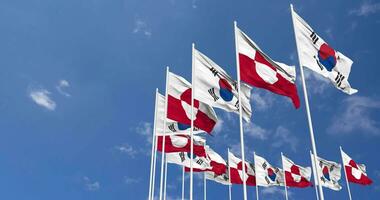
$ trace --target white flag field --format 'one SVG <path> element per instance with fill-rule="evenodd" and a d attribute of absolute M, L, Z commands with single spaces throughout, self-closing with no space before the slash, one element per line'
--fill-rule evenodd
<path fill-rule="evenodd" d="M 214 107 L 216 107 L 231 112 L 239 113 L 239 103 L 237 82 L 228 75 L 223 69 L 210 59 L 199 51 L 194 48 L 194 73 L 196 74 L 194 78 L 194 87 L 196 88 L 194 96 L 196 99 Z M 242 110 L 243 118 L 249 123 L 252 114 L 250 102 L 250 92 L 251 88 L 248 84 L 241 83 L 241 92 Z"/>
<path fill-rule="evenodd" d="M 339 183 L 339 181 L 341 178 L 341 164 L 331 161 L 326 160 L 319 157 L 317 157 L 316 171 L 318 172 L 318 178 L 321 185 L 330 189 L 337 191 L 341 190 L 342 188 Z M 314 159 L 313 154 L 311 154 L 311 159 L 314 166 Z"/>
<path fill-rule="evenodd" d="M 271 186 L 284 186 L 284 175 L 283 170 L 273 166 L 264 158 L 256 155 L 254 155 L 256 174 L 256 183 L 258 186 L 262 186 L 266 187 Z"/>
<path fill-rule="evenodd" d="M 348 80 L 353 62 L 352 60 L 344 55 L 340 52 L 335 50 L 330 46 L 307 24 L 297 13 L 293 11 L 292 13 L 293 19 L 294 29 L 296 37 L 296 41 L 300 60 L 300 64 L 327 78 L 331 80 L 335 87 L 348 94 L 353 94 L 357 92 L 357 90 L 352 88 L 349 83 Z"/>

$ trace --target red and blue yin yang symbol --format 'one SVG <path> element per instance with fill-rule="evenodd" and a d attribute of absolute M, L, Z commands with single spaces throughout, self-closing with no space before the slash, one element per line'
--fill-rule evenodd
<path fill-rule="evenodd" d="M 221 97 L 224 101 L 228 102 L 232 100 L 234 95 L 233 95 L 232 91 L 232 87 L 226 79 L 221 78 L 219 80 L 219 84 L 220 90 L 219 92 Z"/>
<path fill-rule="evenodd" d="M 325 177 L 329 182 L 330 180 L 330 175 L 329 170 L 327 166 L 324 166 L 322 171 L 323 175 L 324 179 Z"/>
<path fill-rule="evenodd" d="M 276 174 L 273 170 L 272 168 L 268 168 L 267 170 L 268 176 L 271 180 L 271 181 L 275 182 L 273 181 L 276 181 Z"/>
<path fill-rule="evenodd" d="M 188 129 L 192 126 L 189 125 L 177 122 L 178 129 L 181 131 L 183 131 Z"/>
<path fill-rule="evenodd" d="M 330 71 L 336 66 L 337 60 L 336 56 L 335 55 L 335 50 L 332 48 L 326 43 L 325 43 L 323 44 L 322 44 L 318 52 L 318 57 L 320 64 L 321 64 L 329 71 Z"/>

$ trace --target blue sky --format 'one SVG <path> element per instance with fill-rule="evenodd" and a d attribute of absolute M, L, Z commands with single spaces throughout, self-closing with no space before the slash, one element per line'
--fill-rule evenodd
<path fill-rule="evenodd" d="M 367 165 L 369 175 L 374 181 L 373 186 L 365 187 L 351 184 L 353 199 L 376 199 L 380 194 L 380 161 L 377 155 L 380 139 L 380 100 L 379 91 L 380 79 L 375 75 L 380 72 L 379 66 L 380 2 L 367 0 L 361 1 L 273 1 L 163 0 L 159 1 L 149 0 L 67 0 L 63 1 L 31 0 L 0 0 L 0 195 L 1 199 L 34 200 L 53 199 L 91 200 L 106 199 L 145 199 L 148 192 L 150 157 L 150 141 L 153 117 L 155 87 L 164 92 L 165 66 L 170 65 L 172 71 L 190 80 L 191 64 L 191 43 L 195 42 L 198 49 L 222 66 L 231 76 L 236 77 L 233 32 L 233 21 L 237 20 L 240 28 L 244 31 L 274 59 L 293 65 L 298 64 L 289 8 L 289 4 L 293 3 L 298 13 L 331 45 L 352 59 L 354 63 L 350 78 L 351 85 L 359 90 L 358 94 L 347 96 L 319 77 L 306 70 L 308 88 L 318 152 L 321 157 L 340 162 L 339 145 L 356 160 Z M 309 154 L 310 142 L 301 85 L 298 78 L 297 84 L 301 101 L 301 109 L 295 110 L 288 99 L 260 89 L 253 89 L 251 101 L 254 111 L 251 125 L 245 126 L 246 154 L 251 161 L 254 151 L 274 164 L 280 165 L 280 151 L 301 165 L 310 165 Z M 207 143 L 225 158 L 228 147 L 239 155 L 238 115 L 217 110 L 220 121 L 213 137 L 207 137 Z M 170 165 L 168 179 L 168 195 L 172 200 L 180 197 L 180 180 L 181 172 L 178 166 Z M 208 181 L 208 197 L 214 199 L 227 199 L 227 187 Z M 290 189 L 290 199 L 311 199 L 315 196 L 313 188 L 303 189 Z M 260 188 L 260 196 L 270 199 L 282 199 L 282 188 Z M 348 199 L 345 184 L 342 180 L 343 191 L 337 192 L 325 189 L 325 197 L 329 199 Z M 195 184 L 196 200 L 202 197 L 202 185 L 198 174 Z M 241 199 L 242 187 L 233 185 L 233 199 Z M 254 188 L 249 188 L 249 198 L 254 199 Z"/>

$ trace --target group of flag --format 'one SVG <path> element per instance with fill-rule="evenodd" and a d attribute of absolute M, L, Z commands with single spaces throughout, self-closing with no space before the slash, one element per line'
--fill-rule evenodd
<path fill-rule="evenodd" d="M 192 51 L 192 78 L 191 83 L 184 78 L 168 70 L 166 76 L 166 92 L 164 96 L 156 91 L 155 125 L 152 146 L 152 161 L 149 200 L 154 198 L 154 179 L 151 175 L 155 173 L 156 151 L 162 152 L 162 158 L 161 172 L 163 168 L 163 161 L 183 166 L 186 172 L 203 172 L 208 179 L 225 185 L 240 184 L 251 186 L 280 186 L 305 188 L 313 185 L 311 181 L 312 170 L 314 173 L 315 185 L 320 185 L 335 190 L 340 190 L 341 164 L 326 160 L 310 153 L 313 167 L 303 167 L 281 154 L 282 162 L 282 168 L 271 165 L 265 158 L 254 154 L 254 162 L 247 162 L 242 154 L 242 159 L 228 151 L 228 160 L 224 159 L 210 147 L 199 133 L 206 133 L 211 134 L 218 120 L 214 108 L 236 113 L 249 124 L 252 114 L 252 109 L 250 104 L 251 88 L 254 87 L 266 89 L 276 94 L 289 97 L 295 108 L 301 107 L 296 84 L 296 71 L 294 66 L 275 61 L 262 51 L 254 41 L 235 24 L 235 37 L 237 70 L 238 77 L 235 81 L 223 68 L 193 46 Z M 353 61 L 332 48 L 292 9 L 292 16 L 297 47 L 301 68 L 306 67 L 330 80 L 336 88 L 350 95 L 358 91 L 350 86 L 348 79 Z M 367 185 L 372 182 L 367 176 L 365 166 L 357 163 L 341 150 L 343 164 L 346 177 L 349 182 Z M 160 190 L 160 200 L 162 195 Z"/>

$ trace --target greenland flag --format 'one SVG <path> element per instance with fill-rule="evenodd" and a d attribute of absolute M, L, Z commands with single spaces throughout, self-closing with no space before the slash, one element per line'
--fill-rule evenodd
<path fill-rule="evenodd" d="M 358 90 L 351 88 L 348 80 L 353 62 L 352 60 L 341 53 L 335 50 L 328 44 L 292 9 L 292 15 L 295 34 L 300 62 L 302 65 L 327 78 L 333 83 L 335 87 L 349 95 L 356 93 Z"/>
<path fill-rule="evenodd" d="M 243 164 L 242 160 L 233 155 L 231 152 L 228 152 L 228 160 L 230 170 L 230 174 L 231 184 L 243 184 Z M 257 185 L 256 184 L 255 173 L 255 169 L 254 164 L 249 163 L 245 161 L 245 169 L 246 173 L 245 178 L 246 185 L 253 186 Z"/>
<path fill-rule="evenodd" d="M 312 183 L 310 182 L 311 176 L 311 168 L 309 167 L 302 167 L 298 165 L 296 165 L 293 161 L 288 158 L 284 156 L 282 156 L 283 168 L 285 174 L 286 186 L 291 187 L 297 187 L 302 188 L 312 186 Z"/>
<path fill-rule="evenodd" d="M 167 117 L 170 119 L 189 126 L 191 123 L 191 84 L 181 77 L 170 72 L 169 71 L 168 78 L 168 104 Z M 217 121 L 217 117 L 213 108 L 206 104 L 194 99 L 194 126 L 209 133 L 212 131 Z"/>
<path fill-rule="evenodd" d="M 182 152 L 190 152 L 191 150 L 191 141 L 190 136 L 186 135 L 168 135 L 170 136 L 158 136 L 157 139 L 158 139 L 157 148 L 158 151 L 162 152 L 162 141 L 164 137 L 165 137 L 165 153 Z M 202 138 L 198 136 L 193 136 L 193 151 L 195 155 L 205 157 L 206 155 L 205 148 L 204 143 L 205 145 L 205 140 Z"/>
<path fill-rule="evenodd" d="M 163 95 L 159 94 L 158 93 L 157 111 L 156 120 L 155 125 L 156 123 L 156 135 L 160 136 L 164 136 L 164 131 L 163 126 L 164 128 L 165 112 L 164 114 L 165 108 L 165 98 Z M 189 125 L 174 121 L 167 118 L 166 119 L 165 135 L 175 135 L 179 134 L 190 135 L 190 127 Z M 202 133 L 205 132 L 196 127 L 194 127 L 193 132 L 195 134 Z"/>
<path fill-rule="evenodd" d="M 219 108 L 230 112 L 234 112 L 239 114 L 239 103 L 237 82 L 233 79 L 219 66 L 209 58 L 194 48 L 194 80 L 193 84 L 196 89 L 194 95 L 196 99 L 205 103 L 211 106 Z M 243 117 L 246 121 L 250 120 L 252 112 L 250 102 L 250 92 L 251 88 L 248 84 L 241 83 L 241 90 L 242 112 Z"/>
<path fill-rule="evenodd" d="M 337 191 L 341 190 L 342 188 L 339 183 L 339 181 L 341 178 L 341 165 L 335 162 L 326 160 L 321 158 L 317 157 L 316 171 L 318 172 L 319 177 L 319 181 L 323 187 L 326 187 L 331 189 Z M 314 156 L 315 155 L 311 154 L 311 159 L 314 166 Z"/>
<path fill-rule="evenodd" d="M 298 108 L 300 107 L 300 102 L 295 83 L 296 76 L 296 72 L 294 66 L 289 66 L 285 64 L 274 61 L 261 50 L 246 34 L 236 27 L 235 33 L 236 35 L 237 48 L 239 59 L 240 67 L 240 74 L 241 80 L 253 86 L 266 89 L 274 93 L 285 96 L 289 97 L 292 101 L 295 107 Z"/>
<path fill-rule="evenodd" d="M 367 176 L 366 172 L 366 168 L 364 164 L 358 164 L 353 160 L 341 149 L 341 153 L 343 162 L 343 164 L 345 168 L 346 175 L 349 182 L 355 183 L 363 185 L 368 185 L 372 184 L 372 180 Z"/>
<path fill-rule="evenodd" d="M 255 161 L 256 177 L 257 185 L 266 187 L 271 186 L 284 186 L 284 175 L 282 170 L 277 167 L 275 167 L 270 164 L 262 157 L 255 155 L 254 156 Z"/>

